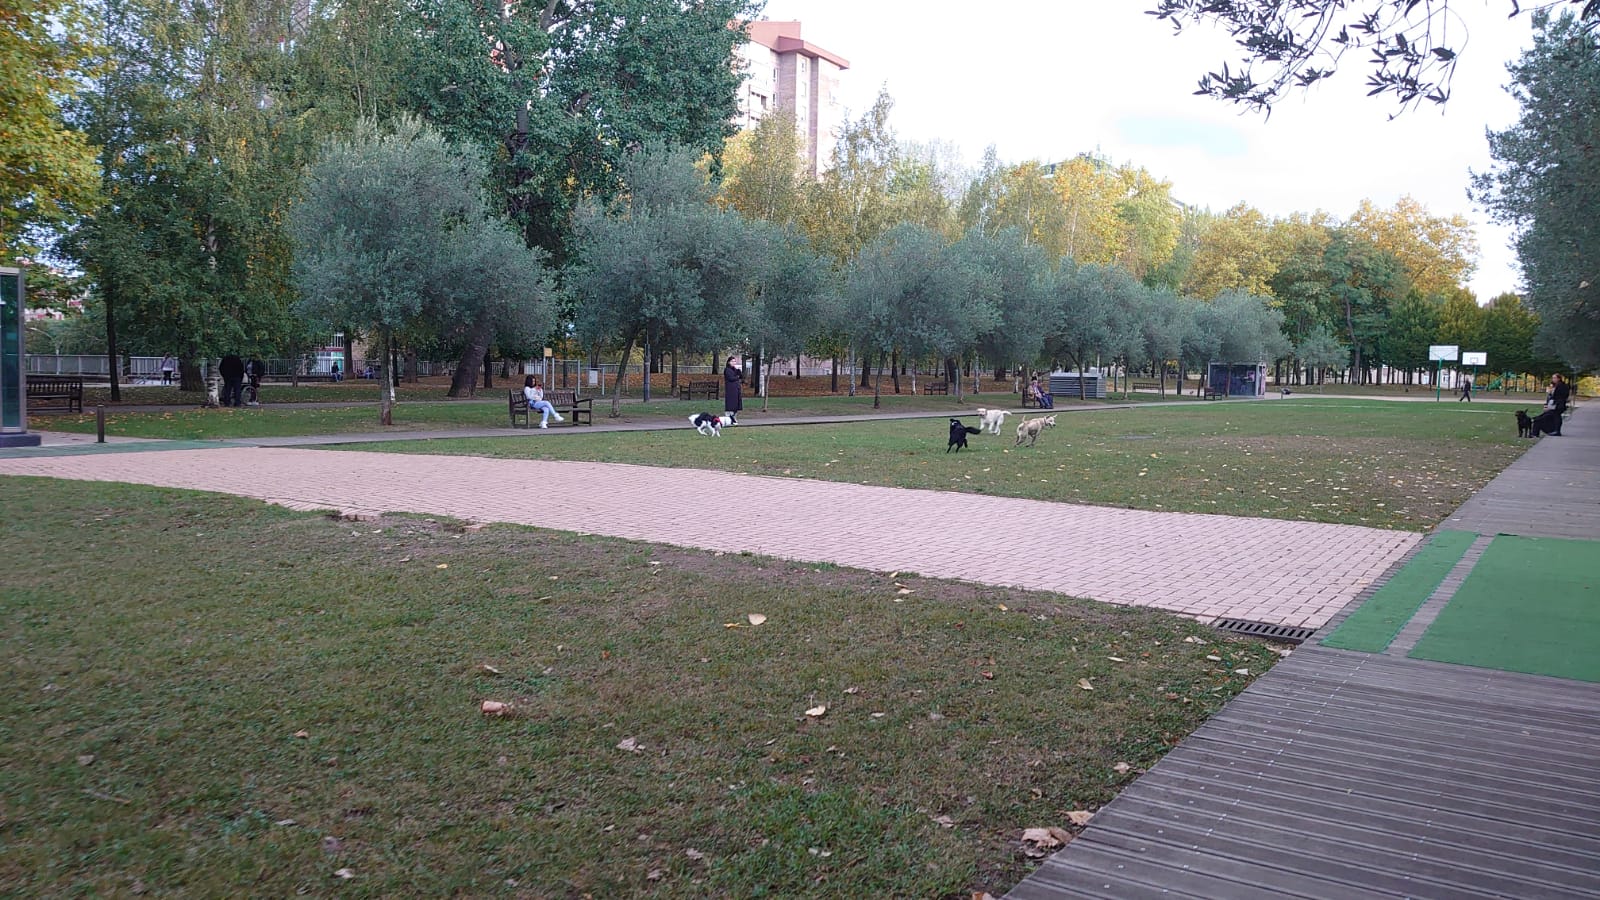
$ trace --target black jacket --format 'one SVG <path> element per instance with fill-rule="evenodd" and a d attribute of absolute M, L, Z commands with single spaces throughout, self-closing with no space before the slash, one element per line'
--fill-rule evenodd
<path fill-rule="evenodd" d="M 222 358 L 218 367 L 218 372 L 225 380 L 234 381 L 242 380 L 245 373 L 244 363 L 238 355 L 230 354 Z"/>

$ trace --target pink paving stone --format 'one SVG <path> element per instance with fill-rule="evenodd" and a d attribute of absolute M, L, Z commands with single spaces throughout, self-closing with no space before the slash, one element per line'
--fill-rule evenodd
<path fill-rule="evenodd" d="M 1225 617 L 1319 627 L 1421 538 L 1416 534 L 1350 526 L 1211 515 L 1131 510 L 946 492 L 909 490 L 706 471 L 581 462 L 513 460 L 276 448 L 223 448 L 0 459 L 0 474 L 124 482 L 229 493 L 303 509 L 325 508 L 369 514 L 404 511 L 484 522 L 504 522 L 731 552 L 750 551 L 791 559 L 1045 590 L 1127 605 L 1150 606 L 1204 618 Z M 697 513 L 706 497 L 722 498 L 715 515 Z M 835 523 L 828 528 L 800 528 L 793 523 L 819 520 Z M 514 486 L 538 484 L 538 494 Z"/>

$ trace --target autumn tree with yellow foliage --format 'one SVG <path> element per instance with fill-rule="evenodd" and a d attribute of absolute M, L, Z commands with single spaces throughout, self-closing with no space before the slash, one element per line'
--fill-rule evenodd
<path fill-rule="evenodd" d="M 89 37 L 89 19 L 84 8 L 73 0 L 0 0 L 0 260 L 18 254 L 28 228 L 66 221 L 76 211 L 91 207 L 100 193 L 96 151 L 81 132 L 67 127 L 61 118 L 60 102 L 74 94 L 90 70 L 95 49 Z"/>
<path fill-rule="evenodd" d="M 1443 296 L 1461 286 L 1475 270 L 1479 246 L 1470 223 L 1461 214 L 1445 217 L 1431 215 L 1425 206 L 1408 196 L 1399 199 L 1392 209 L 1380 209 L 1369 200 L 1363 200 L 1349 223 L 1356 231 L 1368 237 L 1378 249 L 1390 253 L 1401 263 L 1409 278 L 1412 288 L 1424 296 Z"/>

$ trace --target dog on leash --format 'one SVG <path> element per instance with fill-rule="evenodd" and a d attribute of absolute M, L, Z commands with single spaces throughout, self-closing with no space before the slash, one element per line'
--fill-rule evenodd
<path fill-rule="evenodd" d="M 982 434 L 982 429 L 965 425 L 959 419 L 952 417 L 949 421 L 949 437 L 947 447 L 947 454 L 953 449 L 959 451 L 968 447 L 967 434 Z"/>
<path fill-rule="evenodd" d="M 1021 446 L 1026 439 L 1029 446 L 1033 446 L 1045 427 L 1054 427 L 1056 423 L 1056 416 L 1051 416 L 1027 420 L 1019 424 L 1017 428 L 1017 434 L 1015 446 Z"/>
<path fill-rule="evenodd" d="M 1561 436 L 1562 417 L 1560 413 L 1553 409 L 1546 409 L 1530 420 L 1531 430 L 1531 436 L 1537 437 L 1541 434 L 1553 436 Z"/>
<path fill-rule="evenodd" d="M 1515 414 L 1517 425 L 1519 438 L 1530 438 L 1534 437 L 1533 428 L 1533 420 L 1528 415 L 1525 410 L 1517 410 Z"/>
<path fill-rule="evenodd" d="M 728 423 L 723 416 L 706 413 L 699 413 L 693 416 L 689 417 L 689 421 L 701 435 L 707 436 L 720 437 L 722 427 Z"/>
<path fill-rule="evenodd" d="M 219 408 L 221 404 L 220 396 L 221 382 L 219 377 L 213 376 L 208 383 L 207 398 L 205 404 L 205 408 Z"/>
<path fill-rule="evenodd" d="M 977 408 L 976 412 L 981 418 L 980 429 L 995 435 L 999 434 L 1006 416 L 1010 414 L 1009 410 Z"/>

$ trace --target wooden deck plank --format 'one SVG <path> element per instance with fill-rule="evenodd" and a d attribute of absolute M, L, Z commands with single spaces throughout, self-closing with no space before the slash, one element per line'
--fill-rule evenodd
<path fill-rule="evenodd" d="M 1600 850 L 1600 843 L 1591 840 L 1586 852 L 1549 844 L 1549 832 L 1535 829 L 1495 828 L 1493 840 L 1464 847 L 1460 836 L 1482 828 L 1481 820 L 1445 816 L 1419 821 L 1408 807 L 1402 815 L 1289 794 L 1272 795 L 1264 791 L 1218 789 L 1217 784 L 1173 774 L 1129 799 L 1134 804 L 1144 803 L 1180 816 L 1186 811 L 1208 810 L 1252 823 L 1272 823 L 1279 827 L 1281 839 L 1292 849 L 1304 833 L 1338 840 L 1353 847 L 1369 847 L 1421 856 L 1472 871 L 1503 872 L 1524 860 L 1536 858 L 1541 866 L 1600 877 L 1586 871 Z"/>

